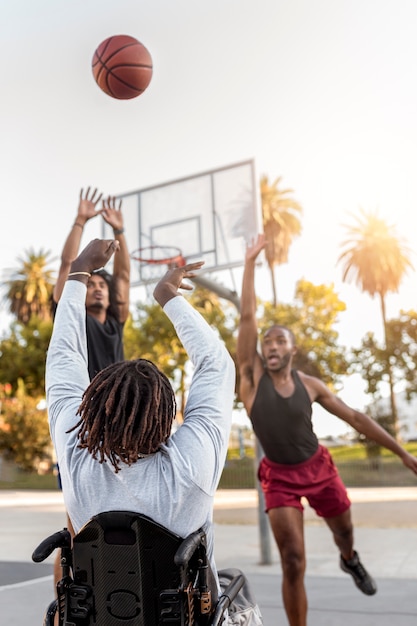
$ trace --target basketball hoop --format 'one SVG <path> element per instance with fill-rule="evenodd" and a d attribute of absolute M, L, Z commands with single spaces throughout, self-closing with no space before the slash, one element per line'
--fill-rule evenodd
<path fill-rule="evenodd" d="M 140 248 L 131 253 L 131 258 L 144 265 L 167 265 L 169 269 L 177 267 L 183 267 L 186 263 L 180 248 L 173 246 L 162 246 L 154 245 Z"/>
<path fill-rule="evenodd" d="M 165 271 L 164 266 L 171 269 L 178 267 L 182 267 L 186 264 L 186 260 L 182 255 L 181 249 L 175 246 L 164 246 L 153 245 L 144 247 L 137 249 L 130 254 L 130 258 L 138 262 L 139 268 L 139 277 L 142 283 L 145 287 L 148 298 L 151 296 L 153 287 L 162 277 Z"/>

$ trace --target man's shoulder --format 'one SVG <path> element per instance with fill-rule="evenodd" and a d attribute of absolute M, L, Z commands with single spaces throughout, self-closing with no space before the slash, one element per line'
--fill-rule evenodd
<path fill-rule="evenodd" d="M 318 377 L 307 374 L 300 370 L 292 370 L 299 379 L 304 386 L 311 391 L 315 391 L 316 392 L 321 391 L 326 388 L 325 383 Z"/>

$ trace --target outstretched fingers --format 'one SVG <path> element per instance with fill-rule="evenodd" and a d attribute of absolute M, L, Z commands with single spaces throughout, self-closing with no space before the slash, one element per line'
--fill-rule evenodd
<path fill-rule="evenodd" d="M 117 200 L 115 196 L 108 196 L 107 198 L 103 199 L 102 206 L 103 209 L 109 209 L 121 211 L 122 204 L 122 200 L 120 199 L 117 203 Z"/>
<path fill-rule="evenodd" d="M 102 197 L 102 193 L 101 192 L 99 193 L 97 188 L 95 188 L 90 196 L 91 187 L 89 186 L 86 190 L 85 195 L 84 193 L 84 189 L 82 188 L 80 192 L 80 200 L 87 201 L 93 203 L 95 206 L 100 201 Z"/>

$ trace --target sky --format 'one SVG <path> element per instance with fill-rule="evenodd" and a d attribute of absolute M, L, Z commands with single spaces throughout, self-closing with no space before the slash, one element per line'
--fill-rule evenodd
<path fill-rule="evenodd" d="M 80 187 L 93 186 L 108 194 L 120 194 L 253 158 L 258 176 L 279 177 L 303 208 L 303 232 L 291 247 L 289 263 L 277 270 L 278 298 L 291 303 L 297 279 L 303 278 L 317 284 L 332 284 L 347 307 L 337 327 L 342 345 L 357 346 L 368 330 L 382 336 L 379 304 L 354 286 L 342 282 L 342 268 L 336 263 L 346 232 L 344 227 L 360 209 L 377 211 L 409 245 L 415 267 L 417 244 L 417 74 L 415 62 L 417 55 L 417 3 L 413 0 L 93 0 L 0 0 L 1 93 L 0 142 L 2 241 L 0 248 L 0 272 L 18 266 L 18 258 L 28 248 L 50 250 L 56 269 L 62 245 L 75 216 Z M 91 60 L 98 43 L 114 34 L 128 34 L 140 40 L 152 54 L 154 71 L 150 86 L 140 97 L 123 102 L 104 95 L 92 79 Z M 405 277 L 399 293 L 387 297 L 388 317 L 415 308 L 415 271 Z M 353 377 L 345 380 L 341 398 L 358 409 L 364 406 L 363 382 Z M 318 435 L 345 433 L 346 424 L 322 412 L 314 421 Z M 259 296 L 271 298 L 269 279 L 264 264 L 256 275 Z M 4 331 L 11 320 L 2 306 L 0 330 Z"/>

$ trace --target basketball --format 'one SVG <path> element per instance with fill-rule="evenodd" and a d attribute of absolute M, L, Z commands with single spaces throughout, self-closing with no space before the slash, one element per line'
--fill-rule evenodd
<path fill-rule="evenodd" d="M 104 40 L 95 50 L 92 61 L 92 69 L 95 80 L 102 91 L 113 98 L 125 100 L 135 98 L 145 91 L 151 81 L 153 70 L 151 55 L 145 46 L 133 37 L 126 35 L 115 35 Z"/>

